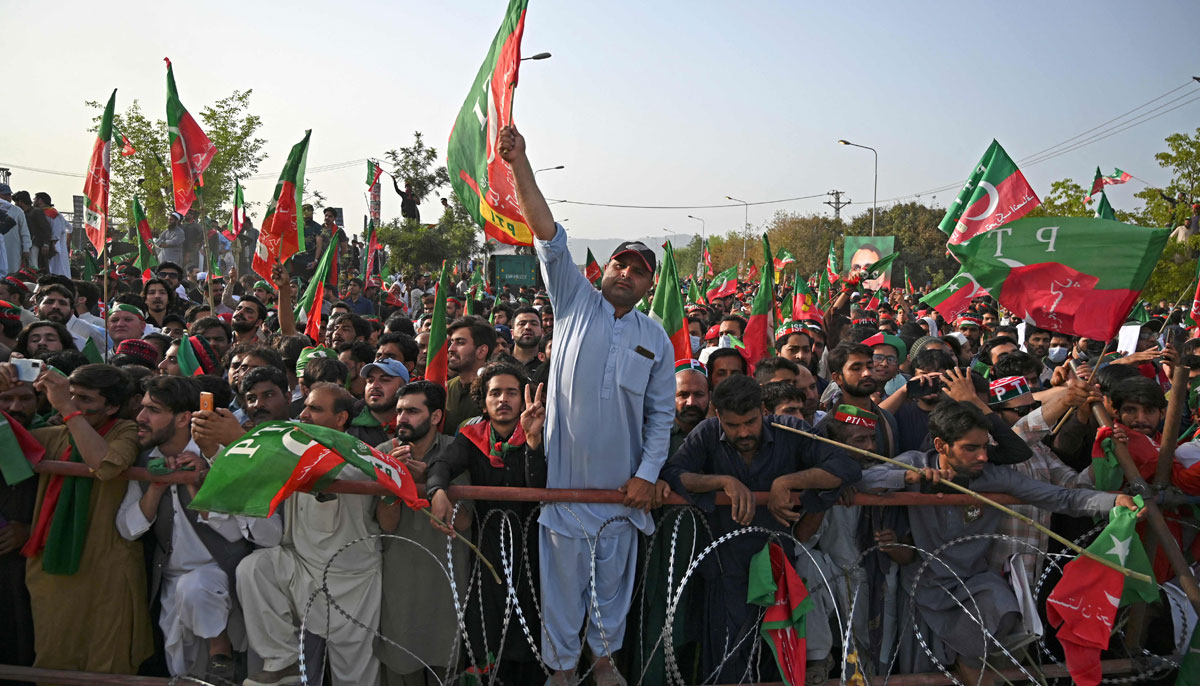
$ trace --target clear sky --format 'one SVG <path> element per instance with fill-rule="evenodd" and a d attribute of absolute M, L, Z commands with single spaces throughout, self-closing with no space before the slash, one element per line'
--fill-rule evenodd
<path fill-rule="evenodd" d="M 1193 0 L 979 3 L 612 0 L 608 2 L 531 0 L 522 52 L 553 52 L 551 60 L 524 62 L 513 117 L 527 138 L 534 167 L 566 166 L 538 176 L 547 197 L 589 202 L 644 205 L 713 205 L 730 195 L 752 202 L 845 190 L 854 214 L 871 208 L 873 159 L 870 151 L 836 145 L 840 137 L 878 149 L 880 201 L 963 180 L 994 136 L 1018 162 L 1187 83 L 1150 108 L 1184 95 L 1169 108 L 1200 96 L 1200 4 Z M 263 118 L 269 156 L 247 188 L 247 200 L 266 202 L 290 146 L 313 128 L 309 168 L 374 156 L 409 143 L 419 129 L 444 157 L 446 136 L 505 10 L 501 0 L 381 1 L 27 2 L 0 0 L 2 15 L 24 22 L 4 32 L 9 82 L 0 116 L 0 163 L 82 174 L 90 152 L 92 112 L 82 102 L 103 99 L 117 86 L 119 110 L 137 98 L 149 114 L 165 117 L 165 55 L 173 60 L 182 101 L 193 113 L 235 89 L 254 89 L 252 110 Z M 1154 185 L 1168 180 L 1153 158 L 1166 135 L 1200 126 L 1200 100 L 1105 139 L 1022 169 L 1039 194 L 1063 176 L 1087 184 L 1096 166 L 1121 168 Z M 579 238 L 631 237 L 700 230 L 687 214 L 705 218 L 710 235 L 739 227 L 744 209 L 643 210 L 555 205 L 555 215 Z M 308 176 L 313 185 L 361 225 L 365 164 Z M 47 190 L 66 211 L 83 179 L 14 169 L 13 189 Z M 829 212 L 823 198 L 750 208 L 751 224 L 765 223 L 775 211 Z M 1109 189 L 1117 209 L 1136 207 L 1139 181 Z M 399 198 L 384 188 L 384 218 L 399 214 Z M 436 215 L 437 198 L 429 198 L 422 212 Z M 935 193 L 944 207 L 957 190 Z"/>

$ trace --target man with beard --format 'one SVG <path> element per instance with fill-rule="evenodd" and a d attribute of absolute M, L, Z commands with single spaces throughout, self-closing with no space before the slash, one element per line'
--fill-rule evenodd
<path fill-rule="evenodd" d="M 813 350 L 813 338 L 807 329 L 799 322 L 791 322 L 779 328 L 776 333 L 775 340 L 775 349 L 778 356 L 792 361 L 807 368 L 811 362 Z"/>
<path fill-rule="evenodd" d="M 837 404 L 847 404 L 879 416 L 876 444 L 884 456 L 890 457 L 897 454 L 896 439 L 897 429 L 895 417 L 889 412 L 880 408 L 871 397 L 881 386 L 874 377 L 872 347 L 859 343 L 841 343 L 829 352 L 828 362 L 832 380 L 841 389 L 841 397 Z M 828 414 L 824 421 L 829 421 Z"/>
<path fill-rule="evenodd" d="M 176 297 L 165 280 L 160 277 L 151 279 L 143 284 L 141 294 L 146 303 L 147 315 L 147 322 L 160 329 L 164 326 L 165 318 L 174 306 Z"/>
<path fill-rule="evenodd" d="M 519 309 L 514 313 L 512 330 L 514 346 L 512 353 L 513 357 L 522 363 L 528 373 L 532 374 L 543 362 L 539 354 L 539 347 L 544 336 L 541 318 L 538 312 L 531 307 L 526 306 Z"/>
<path fill-rule="evenodd" d="M 417 342 L 413 336 L 403 332 L 390 332 L 380 336 L 376 350 L 376 361 L 381 361 L 385 359 L 392 359 L 400 361 L 406 367 L 411 377 L 416 368 L 419 352 Z"/>
<path fill-rule="evenodd" d="M 717 417 L 704 420 L 687 438 L 681 448 L 671 457 L 662 473 L 674 489 L 706 513 L 713 539 L 747 526 L 788 533 L 805 512 L 822 512 L 831 506 L 840 488 L 858 481 L 861 473 L 858 463 L 831 446 L 772 426 L 773 422 L 809 431 L 810 426 L 790 416 L 764 415 L 761 388 L 752 378 L 737 374 L 719 384 L 712 395 Z M 761 550 L 770 537 L 762 532 L 732 538 L 701 564 L 706 594 L 701 625 L 707 630 L 703 638 L 702 674 L 718 673 L 717 683 L 739 681 L 748 668 L 756 641 L 745 632 L 756 631 L 755 622 L 748 621 L 758 610 L 746 602 L 750 559 Z M 767 509 L 756 508 L 753 496 L 754 491 L 769 491 L 771 495 Z M 732 500 L 732 506 L 714 506 L 712 492 L 723 491 Z M 803 490 L 802 511 L 796 511 L 791 501 L 792 490 Z M 774 665 L 763 665 L 764 681 Z"/>
<path fill-rule="evenodd" d="M 469 390 L 480 369 L 484 367 L 496 346 L 496 331 L 484 321 L 475 317 L 462 317 L 451 322 L 447 343 L 447 365 L 450 372 L 457 374 L 447 385 L 446 419 L 442 432 L 453 436 L 462 422 L 482 414 L 482 409 L 473 398 Z"/>
<path fill-rule="evenodd" d="M 0 528 L 0 605 L 6 608 L 5 622 L 0 623 L 0 663 L 27 666 L 32 664 L 34 657 L 34 631 L 29 594 L 25 586 L 26 562 L 19 551 L 28 539 L 38 485 L 38 478 L 28 478 L 11 482 L 0 472 L 0 514 L 7 524 Z M 0 364 L 0 376 L 5 377 L 0 383 L 0 409 L 7 415 L 4 420 L 28 429 L 37 411 L 39 397 L 31 384 L 17 381 L 15 368 L 8 364 Z M 31 459 L 37 456 L 16 454 L 15 460 Z M 14 426 L 13 432 L 20 430 Z"/>
<path fill-rule="evenodd" d="M 75 350 L 75 344 L 73 339 L 61 323 L 47 321 L 37 321 L 24 328 L 18 336 L 13 351 L 13 356 L 44 359 L 46 355 L 65 350 Z"/>
<path fill-rule="evenodd" d="M 224 359 L 230 349 L 232 337 L 230 326 L 219 318 L 213 317 L 204 317 L 194 321 L 189 328 L 190 334 L 201 336 L 207 340 L 219 358 Z"/>
<path fill-rule="evenodd" d="M 340 344 L 364 341 L 371 335 L 371 327 L 369 323 L 357 315 L 350 313 L 342 313 L 331 317 L 328 323 L 328 330 L 329 346 L 335 348 Z"/>
<path fill-rule="evenodd" d="M 251 552 L 237 568 L 237 590 L 243 606 L 250 648 L 263 659 L 263 670 L 245 680 L 245 686 L 271 686 L 300 683 L 296 649 L 301 616 L 306 618 L 306 630 L 324 639 L 334 686 L 377 684 L 379 667 L 371 639 L 379 620 L 382 586 L 379 528 L 374 515 L 377 497 L 368 495 L 319 493 L 294 493 L 283 502 L 284 530 L 280 545 Z M 355 399 L 344 389 L 334 384 L 317 383 L 306 398 L 300 421 L 338 431 L 345 431 Z M 353 466 L 346 465 L 339 474 L 340 479 L 370 480 Z M 285 378 L 281 370 L 264 368 L 251 371 L 245 383 L 255 382 L 258 376 L 272 371 Z M 326 588 L 331 602 L 336 603 L 354 622 L 331 609 L 319 589 Z M 256 389 L 248 388 L 248 399 Z M 339 552 L 331 560 L 331 551 Z"/>
<path fill-rule="evenodd" d="M 186 234 L 181 222 L 183 218 L 180 213 L 172 211 L 168 215 L 168 224 L 166 229 L 155 239 L 154 244 L 159 249 L 158 260 L 160 264 L 167 263 L 183 264 L 185 260 L 185 252 Z"/>
<path fill-rule="evenodd" d="M 50 284 L 39 288 L 36 298 L 37 302 L 36 314 L 38 319 L 63 324 L 74 338 L 76 349 L 83 350 L 89 338 L 93 341 L 98 351 L 106 350 L 105 333 L 102 325 L 98 327 L 72 314 L 75 294 L 61 284 Z"/>
<path fill-rule="evenodd" d="M 260 330 L 268 314 L 267 309 L 258 299 L 251 295 L 245 295 L 239 301 L 232 315 L 231 322 L 235 343 L 258 343 Z"/>
<path fill-rule="evenodd" d="M 544 617 L 541 652 L 553 674 L 551 684 L 573 683 L 581 652 L 581 629 L 587 623 L 587 639 L 594 659 L 593 674 L 597 686 L 612 686 L 625 683 L 611 662 L 611 654 L 621 648 L 634 585 L 637 560 L 637 529 L 648 534 L 655 528 L 649 512 L 670 490 L 657 479 L 665 461 L 671 423 L 674 355 L 664 328 L 634 308 L 651 287 L 656 259 L 650 247 L 638 242 L 624 242 L 612 252 L 598 292 L 571 261 L 565 231 L 557 224 L 536 183 L 522 136 L 511 125 L 499 132 L 497 149 L 513 170 L 518 197 L 531 230 L 546 286 L 561 324 L 547 369 L 549 381 L 545 435 L 549 487 L 619 489 L 626 495 L 622 504 L 548 504 L 539 515 L 539 548 Z M 591 559 L 601 560 L 591 575 Z"/>
<path fill-rule="evenodd" d="M 242 537 L 237 523 L 216 515 L 203 516 L 187 507 L 197 490 L 195 484 L 175 485 L 159 482 L 130 481 L 116 519 L 117 530 L 124 539 L 134 542 L 150 532 L 154 543 L 150 599 L 160 602 L 159 624 L 163 632 L 168 667 L 172 676 L 187 674 L 212 676 L 231 681 L 234 672 L 233 649 L 226 626 L 234 618 L 231 588 L 237 563 L 250 551 L 250 543 Z M 162 376 L 146 380 L 137 419 L 139 447 L 143 450 L 138 463 L 154 472 L 188 470 L 202 476 L 208 467 L 190 433 L 191 414 L 199 409 L 199 388 L 189 379 Z M 280 528 L 277 516 L 273 520 L 246 519 L 248 527 L 273 533 L 276 541 Z"/>
<path fill-rule="evenodd" d="M 893 414 L 897 426 L 896 437 L 898 452 L 921 449 L 928 435 L 928 415 L 945 396 L 943 389 L 945 373 L 955 366 L 951 354 L 941 349 L 922 348 L 912 360 L 913 375 L 909 382 L 881 402 L 880 407 Z"/>
<path fill-rule="evenodd" d="M 440 561 L 424 555 L 413 555 L 413 544 L 393 539 L 384 540 L 383 564 L 384 587 L 380 625 L 382 635 L 406 648 L 402 650 L 381 640 L 376 640 L 376 652 L 385 667 L 387 684 L 426 684 L 425 665 L 429 665 L 437 679 L 445 679 L 448 647 L 458 640 L 458 625 L 443 566 L 446 537 L 431 527 L 429 519 L 400 503 L 385 504 L 381 502 L 375 512 L 383 532 L 410 539 L 428 549 L 441 551 Z M 418 381 L 401 386 L 396 403 L 396 437 L 376 446 L 405 465 L 417 482 L 424 482 L 430 467 L 455 440 L 435 429 L 444 417 L 445 390 L 429 381 Z M 465 546 L 455 540 L 452 544 L 456 586 L 462 593 L 468 586 L 470 556 Z M 466 530 L 471 522 L 471 504 L 464 503 L 454 521 L 455 529 Z M 463 474 L 441 483 L 469 484 L 467 475 Z M 422 617 L 422 622 L 413 622 L 411 617 Z"/>
<path fill-rule="evenodd" d="M 450 519 L 454 506 L 445 489 L 456 477 L 470 475 L 470 484 L 482 486 L 544 488 L 547 468 L 541 442 L 545 415 L 544 386 L 535 391 L 518 366 L 496 362 L 483 369 L 472 386 L 472 393 L 485 409 L 481 420 L 464 426 L 453 442 L 429 467 L 426 483 L 434 515 L 444 522 Z M 507 588 L 486 582 L 479 586 L 480 602 L 468 604 L 465 623 L 478 668 L 483 666 L 480 655 L 495 655 L 501 664 L 496 679 L 503 683 L 524 684 L 540 683 L 542 676 L 540 663 L 524 637 L 509 631 L 506 640 L 502 640 L 508 594 Z M 484 557 L 504 559 L 506 523 L 516 525 L 511 531 L 524 531 L 525 539 L 514 545 L 512 561 L 515 570 L 538 566 L 536 533 L 522 527 L 536 509 L 538 504 L 495 501 L 477 501 L 472 505 L 480 528 L 475 534 Z M 516 596 L 522 607 L 534 607 L 539 584 L 524 574 L 517 581 Z M 541 635 L 537 619 L 530 617 L 530 635 Z M 450 528 L 433 524 L 448 534 Z"/>
<path fill-rule="evenodd" d="M 64 420 L 62 425 L 33 430 L 34 437 L 45 447 L 47 458 L 82 463 L 95 473 L 95 480 L 45 474 L 39 475 L 39 490 L 32 535 L 22 550 L 27 559 L 26 578 L 34 613 L 36 653 L 35 667 L 126 674 L 135 674 L 139 664 L 154 651 L 146 598 L 145 569 L 142 545 L 122 540 L 113 524 L 128 483 L 116 477 L 137 461 L 137 425 L 117 418 L 123 404 L 134 392 L 128 375 L 112 366 L 92 363 L 75 369 L 68 378 L 53 370 L 44 370 L 34 385 Z M 95 631 L 80 631 L 80 627 L 103 627 Z"/>
<path fill-rule="evenodd" d="M 800 364 L 794 385 L 804 394 L 804 399 L 801 414 L 804 420 L 814 426 L 823 419 L 826 413 L 820 409 L 820 392 L 818 388 L 818 379 L 807 366 Z"/>
<path fill-rule="evenodd" d="M 245 423 L 239 422 L 229 409 L 219 407 L 212 411 L 193 412 L 192 434 L 203 455 L 210 459 L 223 447 L 240 439 L 245 432 L 263 422 L 289 419 L 289 392 L 286 374 L 278 367 L 259 367 L 250 370 L 242 379 L 240 392 L 244 399 Z"/>
<path fill-rule="evenodd" d="M 396 408 L 399 389 L 409 380 L 408 370 L 402 362 L 395 360 L 385 360 L 366 364 L 360 369 L 359 376 L 366 380 L 362 410 L 352 419 L 346 432 L 369 445 L 376 445 L 386 442 L 396 428 Z"/>

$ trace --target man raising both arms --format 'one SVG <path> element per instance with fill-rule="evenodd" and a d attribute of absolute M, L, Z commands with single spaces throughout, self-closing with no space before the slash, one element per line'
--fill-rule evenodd
<path fill-rule="evenodd" d="M 652 534 L 654 524 L 648 512 L 669 490 L 657 478 L 666 458 L 674 411 L 673 350 L 662 326 L 633 308 L 652 284 L 655 254 L 641 243 L 622 243 L 606 265 L 600 292 L 572 264 L 563 227 L 557 225 L 536 183 L 522 136 L 511 126 L 500 131 L 497 147 L 504 159 L 512 165 L 518 196 L 530 227 L 556 317 L 554 353 L 550 359 L 544 444 L 550 488 L 619 489 L 625 493 L 624 504 L 592 504 L 548 505 L 540 514 L 540 566 L 544 614 L 542 654 L 553 673 L 550 684 L 576 684 L 575 670 L 581 653 L 580 630 L 588 623 L 587 640 L 595 659 L 595 682 L 600 686 L 626 684 L 611 663 L 611 653 L 621 648 L 637 566 L 637 530 Z M 597 612 L 589 611 L 592 601 L 589 580 L 593 553 L 596 559 Z"/>

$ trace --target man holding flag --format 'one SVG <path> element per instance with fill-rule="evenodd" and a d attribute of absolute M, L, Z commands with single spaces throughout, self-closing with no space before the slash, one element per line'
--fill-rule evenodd
<path fill-rule="evenodd" d="M 511 165 L 521 209 L 536 239 L 535 244 L 558 324 L 550 363 L 545 436 L 549 488 L 618 488 L 625 493 L 624 505 L 594 504 L 549 505 L 540 513 L 540 563 L 544 614 L 542 656 L 554 673 L 551 684 L 573 684 L 581 651 L 580 632 L 586 621 L 589 647 L 596 658 L 594 673 L 597 685 L 612 686 L 626 683 L 611 664 L 611 653 L 621 648 L 637 568 L 637 531 L 654 532 L 649 512 L 670 490 L 657 478 L 665 460 L 674 413 L 673 350 L 663 326 L 634 309 L 650 288 L 656 260 L 653 252 L 641 243 L 624 243 L 615 250 L 605 268 L 599 292 L 574 265 L 567 250 L 567 238 L 537 186 L 521 134 L 508 125 L 499 132 L 497 148 L 504 161 Z M 589 583 L 593 554 L 597 559 L 594 597 Z M 629 521 L 608 521 L 623 516 Z"/>

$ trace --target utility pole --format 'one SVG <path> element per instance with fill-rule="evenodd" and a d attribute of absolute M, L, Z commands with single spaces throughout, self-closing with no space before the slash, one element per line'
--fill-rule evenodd
<path fill-rule="evenodd" d="M 834 207 L 835 219 L 840 220 L 840 212 L 841 208 L 851 204 L 851 200 L 848 198 L 844 201 L 841 200 L 842 195 L 846 192 L 838 190 L 831 190 L 826 194 L 833 197 L 833 200 L 824 202 L 824 204 Z"/>

